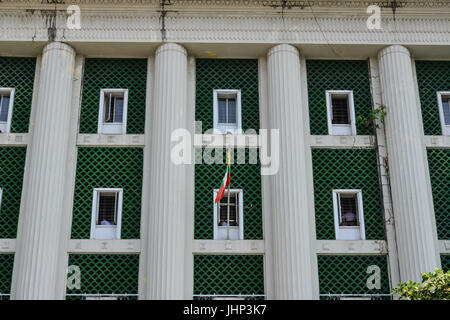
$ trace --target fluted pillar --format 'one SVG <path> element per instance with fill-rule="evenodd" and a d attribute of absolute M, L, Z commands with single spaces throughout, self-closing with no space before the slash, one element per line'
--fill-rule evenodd
<path fill-rule="evenodd" d="M 187 52 L 181 45 L 170 43 L 162 45 L 157 49 L 155 59 L 153 109 L 152 116 L 152 128 L 149 135 L 151 154 L 150 183 L 148 233 L 147 291 L 146 298 L 151 299 L 184 299 L 184 257 L 185 241 L 184 236 L 186 211 L 185 190 L 186 179 L 188 172 L 187 166 L 182 164 L 175 165 L 171 160 L 171 135 L 174 130 L 180 128 L 186 128 L 187 101 L 186 97 L 187 79 Z"/>
<path fill-rule="evenodd" d="M 302 109 L 299 52 L 291 45 L 278 45 L 269 50 L 267 57 L 269 125 L 271 129 L 279 129 L 280 138 L 279 153 L 280 160 L 279 171 L 270 178 L 272 202 L 272 242 L 274 278 L 274 293 L 275 299 L 312 299 L 314 290 L 316 275 L 312 275 L 313 254 L 311 250 L 310 227 L 308 221 L 309 212 L 308 207 L 307 190 L 306 153 L 310 152 L 305 140 L 306 131 Z"/>
<path fill-rule="evenodd" d="M 64 194 L 64 186 L 69 138 L 70 116 L 73 80 L 73 75 L 75 64 L 75 52 L 69 45 L 57 42 L 53 42 L 44 47 L 40 72 L 36 108 L 33 121 L 30 126 L 30 140 L 27 153 L 27 167 L 25 172 L 28 182 L 25 188 L 23 208 L 20 214 L 14 270 L 12 294 L 12 299 L 56 299 L 57 269 L 60 253 L 59 248 L 61 228 L 61 219 Z"/>
<path fill-rule="evenodd" d="M 430 182 L 429 181 L 427 157 L 424 141 L 421 111 L 415 88 L 410 54 L 407 48 L 398 45 L 388 47 L 380 51 L 378 57 L 379 61 L 380 77 L 383 104 L 386 105 L 387 116 L 385 121 L 389 169 L 390 174 L 399 262 L 400 276 L 401 281 L 413 280 L 420 281 L 420 273 L 431 271 L 436 267 L 440 266 L 440 261 L 436 235 L 436 229 Z"/>

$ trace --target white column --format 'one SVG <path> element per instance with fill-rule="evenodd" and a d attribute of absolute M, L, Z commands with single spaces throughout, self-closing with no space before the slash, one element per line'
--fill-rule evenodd
<path fill-rule="evenodd" d="M 398 249 L 400 276 L 401 281 L 411 280 L 420 281 L 420 273 L 430 271 L 441 265 L 437 243 L 436 229 L 431 189 L 429 178 L 427 156 L 424 143 L 422 119 L 420 107 L 415 88 L 410 53 L 405 47 L 396 45 L 388 47 L 380 51 L 378 56 L 382 97 L 383 103 L 386 107 L 387 116 L 385 121 L 389 169 L 391 182 L 393 208 Z"/>
<path fill-rule="evenodd" d="M 147 294 L 147 299 L 183 299 L 184 295 L 185 219 L 187 215 L 187 209 L 185 196 L 186 178 L 189 172 L 186 165 L 175 165 L 171 160 L 171 135 L 174 130 L 180 128 L 186 128 L 187 104 L 187 52 L 182 46 L 172 43 L 167 43 L 159 47 L 156 52 L 155 62 L 153 107 L 152 118 L 147 120 L 152 122 L 152 129 L 149 136 L 151 153 L 150 184 L 148 231 Z"/>
<path fill-rule="evenodd" d="M 305 142 L 306 129 L 304 123 L 301 99 L 301 83 L 299 53 L 292 45 L 278 45 L 269 50 L 267 57 L 269 124 L 271 128 L 280 130 L 280 165 L 278 173 L 271 177 L 272 209 L 272 250 L 274 277 L 274 299 L 314 299 L 317 275 L 313 275 L 314 254 L 311 249 L 307 183 L 305 179 L 309 177 L 306 170 L 307 153 L 310 152 L 309 147 Z"/>
<path fill-rule="evenodd" d="M 75 64 L 75 52 L 69 45 L 57 42 L 47 44 L 43 51 L 34 121 L 30 126 L 30 133 L 31 137 L 27 152 L 27 157 L 31 158 L 25 171 L 28 182 L 24 189 L 25 193 L 23 198 L 24 204 L 19 220 L 17 243 L 12 290 L 12 299 L 54 299 L 59 298 L 57 292 L 57 271 L 60 254 L 59 248 L 61 228 L 61 218 L 63 206 L 66 167 L 69 139 L 70 115 L 72 95 L 73 75 Z"/>

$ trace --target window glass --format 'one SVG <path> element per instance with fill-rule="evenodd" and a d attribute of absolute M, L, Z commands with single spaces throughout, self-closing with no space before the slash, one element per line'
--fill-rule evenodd
<path fill-rule="evenodd" d="M 350 123 L 349 119 L 348 104 L 348 97 L 346 96 L 333 96 L 332 94 L 332 124 L 348 124 Z"/>
<path fill-rule="evenodd" d="M 6 122 L 8 119 L 8 115 L 10 99 L 10 96 L 4 95 L 0 95 L 0 121 L 2 122 Z"/>
<path fill-rule="evenodd" d="M 235 98 L 232 98 L 228 99 L 228 119 L 227 123 L 233 124 L 236 123 L 236 100 Z"/>
<path fill-rule="evenodd" d="M 233 192 L 230 194 L 229 219 L 229 226 L 238 226 L 238 218 L 239 208 L 238 197 L 238 193 Z M 228 192 L 226 192 L 223 198 L 218 204 L 220 209 L 219 213 L 218 226 L 227 226 L 228 216 Z"/>
<path fill-rule="evenodd" d="M 226 99 L 224 98 L 219 98 L 218 101 L 218 114 L 219 118 L 218 122 L 221 123 L 226 123 L 226 112 L 227 114 L 226 105 Z"/>
<path fill-rule="evenodd" d="M 103 192 L 99 194 L 98 214 L 97 217 L 97 225 L 116 225 L 117 210 L 118 200 L 117 193 L 113 192 Z"/>
<path fill-rule="evenodd" d="M 124 98 L 122 97 L 115 97 L 114 100 L 115 103 L 113 104 L 115 105 L 114 110 L 114 122 L 119 123 L 121 123 L 123 119 L 123 110 Z"/>
<path fill-rule="evenodd" d="M 445 125 L 450 125 L 450 96 L 443 96 L 442 99 L 442 106 L 443 110 L 444 120 Z"/>
<path fill-rule="evenodd" d="M 359 226 L 358 221 L 357 198 L 356 194 L 351 195 L 347 195 L 341 194 L 339 198 L 340 198 L 340 226 Z"/>

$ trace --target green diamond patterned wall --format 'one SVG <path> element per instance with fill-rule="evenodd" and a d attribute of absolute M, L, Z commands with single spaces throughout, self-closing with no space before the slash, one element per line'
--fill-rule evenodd
<path fill-rule="evenodd" d="M 207 295 L 220 294 L 227 294 L 231 295 L 240 294 L 264 294 L 264 276 L 263 255 L 194 255 L 194 294 L 203 294 Z"/>
<path fill-rule="evenodd" d="M 0 294 L 8 294 L 10 293 L 12 278 L 14 259 L 14 254 L 0 254 Z M 9 296 L 6 296 L 0 295 L 0 300 L 9 300 Z"/>
<path fill-rule="evenodd" d="M 11 132 L 18 133 L 23 133 L 28 132 L 29 123 L 32 101 L 33 89 L 35 73 L 36 58 L 8 57 L 0 57 L 0 87 L 15 88 L 13 110 L 11 125 Z"/>
<path fill-rule="evenodd" d="M 232 152 L 232 157 L 234 162 L 231 166 L 231 189 L 243 189 L 244 213 L 244 239 L 262 239 L 263 234 L 262 229 L 262 202 L 261 181 L 259 157 L 256 164 L 250 164 L 249 161 L 250 154 L 249 149 L 245 149 L 245 154 L 241 154 L 236 151 Z M 226 152 L 224 148 L 223 155 L 223 164 L 208 164 L 204 163 L 195 165 L 195 239 L 213 239 L 213 189 L 219 189 L 226 169 Z M 196 158 L 201 157 L 202 153 L 205 149 L 196 149 Z M 206 149 L 208 153 L 214 156 L 215 151 L 211 149 Z M 238 162 L 244 161 L 243 156 L 245 156 L 245 164 L 238 164 Z"/>
<path fill-rule="evenodd" d="M 416 70 L 422 114 L 424 130 L 424 135 L 442 135 L 437 98 L 437 91 L 450 91 L 450 61 L 416 61 Z"/>
<path fill-rule="evenodd" d="M 445 272 L 450 271 L 450 255 L 441 255 L 441 262 L 442 270 Z"/>
<path fill-rule="evenodd" d="M 0 238 L 16 238 L 17 229 L 23 183 L 24 170 L 26 154 L 26 147 L 0 147 L 0 187 L 2 190 L 2 194 L 0 206 Z"/>
<path fill-rule="evenodd" d="M 314 186 L 314 197 L 316 221 L 316 229 L 317 239 L 335 239 L 332 189 L 362 189 L 362 194 L 366 240 L 377 240 L 384 239 L 384 227 L 381 203 L 381 195 L 378 176 L 377 158 L 375 150 L 371 149 L 312 149 L 313 174 Z"/>
<path fill-rule="evenodd" d="M 353 90 L 355 117 L 360 116 L 367 117 L 372 108 L 372 103 L 370 87 L 368 60 L 306 60 L 307 74 L 308 94 L 309 108 L 311 135 L 328 135 L 327 114 L 326 95 L 325 90 Z M 358 136 L 359 135 L 373 134 L 357 121 L 356 126 Z"/>
<path fill-rule="evenodd" d="M 427 149 L 431 184 L 432 190 L 434 209 L 438 235 L 438 239 L 446 240 L 450 239 L 450 149 Z"/>
<path fill-rule="evenodd" d="M 380 255 L 318 255 L 319 285 L 320 294 L 390 294 L 390 289 L 387 262 L 387 257 Z M 368 266 L 377 265 L 380 269 L 380 289 L 369 289 L 367 285 L 367 280 L 374 272 L 367 273 Z"/>
<path fill-rule="evenodd" d="M 93 190 L 95 188 L 123 188 L 123 193 L 122 224 L 121 231 L 121 239 L 138 239 L 140 236 L 140 219 L 142 187 L 143 153 L 143 148 L 118 148 L 96 147 L 83 147 L 78 149 L 78 155 L 75 186 L 73 209 L 72 239 L 89 239 L 91 222 Z"/>
<path fill-rule="evenodd" d="M 89 58 L 85 60 L 85 69 L 83 79 L 82 99 L 80 121 L 80 133 L 97 133 L 100 92 L 101 88 L 119 88 L 128 89 L 127 126 L 127 134 L 144 134 L 146 91 L 147 59 L 117 59 Z"/>
<path fill-rule="evenodd" d="M 138 294 L 139 255 L 109 254 L 70 254 L 68 265 L 75 265 L 80 267 L 81 275 L 81 289 L 67 289 L 67 294 Z M 80 297 L 66 297 L 69 299 L 80 299 Z M 138 299 L 134 297 L 126 297 L 129 299 Z"/>
<path fill-rule="evenodd" d="M 213 89 L 241 89 L 242 118 L 242 130 L 250 129 L 259 130 L 259 105 L 258 82 L 258 60 L 254 59 L 196 59 L 196 104 L 195 117 L 196 121 L 202 121 L 202 132 L 213 128 Z"/>

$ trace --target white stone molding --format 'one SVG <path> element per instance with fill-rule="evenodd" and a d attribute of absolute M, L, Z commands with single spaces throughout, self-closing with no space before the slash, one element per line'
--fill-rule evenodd
<path fill-rule="evenodd" d="M 145 145 L 145 134 L 123 134 L 125 135 L 117 134 L 119 135 L 111 134 L 78 134 L 77 143 L 78 146 L 109 147 L 123 147 L 125 146 L 142 147 Z"/>
<path fill-rule="evenodd" d="M 375 140 L 374 136 L 367 135 L 345 136 L 321 135 L 310 135 L 310 146 L 316 148 L 375 148 Z"/>
<path fill-rule="evenodd" d="M 272 219 L 272 240 L 273 250 L 272 255 L 274 271 L 274 299 L 313 299 L 314 288 L 317 284 L 312 269 L 314 254 L 311 248 L 308 197 L 308 187 L 305 181 L 309 176 L 306 171 L 306 154 L 309 150 L 309 146 L 305 140 L 305 127 L 301 99 L 301 83 L 299 54 L 296 48 L 289 45 L 277 45 L 269 50 L 267 55 L 268 85 L 268 121 L 271 129 L 280 129 L 280 163 L 278 173 L 270 177 L 271 193 L 273 206 Z"/>
<path fill-rule="evenodd" d="M 358 255 L 371 255 L 376 254 L 383 255 L 387 254 L 387 246 L 386 241 L 382 240 L 354 240 L 356 241 L 348 240 L 316 240 L 315 242 L 317 254 L 327 254 L 334 255 L 339 254 Z"/>
<path fill-rule="evenodd" d="M 428 148 L 450 148 L 450 136 L 425 136 L 424 139 L 425 146 Z"/>
<path fill-rule="evenodd" d="M 382 98 L 382 102 L 386 107 L 387 116 L 385 121 L 389 170 L 394 212 L 396 237 L 398 250 L 400 277 L 401 281 L 411 280 L 420 281 L 420 273 L 431 271 L 436 267 L 440 267 L 440 263 L 431 187 L 429 182 L 428 165 L 423 135 L 423 129 L 421 112 L 414 83 L 411 59 L 409 52 L 405 47 L 396 45 L 388 47 L 380 51 L 378 58 Z"/>
<path fill-rule="evenodd" d="M 1 254 L 14 253 L 16 249 L 16 239 L 10 239 L 2 238 L 4 239 L 0 239 L 0 252 Z"/>
<path fill-rule="evenodd" d="M 79 254 L 83 253 L 94 254 L 118 253 L 129 254 L 135 254 L 140 253 L 141 249 L 141 241 L 138 239 L 107 240 L 78 239 L 71 239 L 67 248 L 68 253 L 74 253 Z M 68 260 L 65 260 L 66 265 Z"/>
<path fill-rule="evenodd" d="M 0 146 L 26 146 L 28 142 L 28 134 L 26 133 L 0 133 Z"/>
<path fill-rule="evenodd" d="M 26 164 L 25 173 L 28 186 L 25 190 L 24 203 L 19 219 L 16 254 L 13 274 L 12 293 L 12 299 L 57 299 L 56 293 L 58 265 L 58 261 L 63 258 L 60 254 L 61 227 L 64 193 L 64 189 L 69 148 L 69 139 L 70 115 L 75 62 L 75 52 L 69 45 L 57 42 L 47 44 L 43 51 L 34 123 L 30 130 L 32 137 L 27 150 L 27 157 L 31 160 Z"/>
<path fill-rule="evenodd" d="M 265 242 L 264 240 L 192 240 L 192 253 L 195 254 L 260 254 L 264 254 L 265 250 L 264 248 Z"/>
<path fill-rule="evenodd" d="M 148 237 L 147 288 L 147 299 L 182 299 L 184 295 L 185 230 L 185 222 L 188 215 L 188 209 L 185 204 L 186 200 L 185 190 L 188 173 L 188 167 L 184 165 L 176 165 L 171 160 L 171 135 L 173 130 L 186 127 L 187 105 L 187 56 L 186 51 L 182 46 L 172 43 L 167 43 L 157 49 L 155 60 L 153 108 L 151 121 L 152 125 L 150 136 L 151 159 L 149 201 Z"/>

